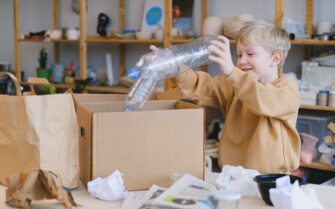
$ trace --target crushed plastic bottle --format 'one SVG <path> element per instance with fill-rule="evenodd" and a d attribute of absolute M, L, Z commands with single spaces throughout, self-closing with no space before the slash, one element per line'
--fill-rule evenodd
<path fill-rule="evenodd" d="M 152 93 L 155 87 L 157 82 L 177 75 L 182 72 L 182 68 L 178 67 L 181 65 L 185 65 L 193 69 L 205 64 L 209 64 L 208 56 L 211 54 L 208 48 L 211 44 L 211 40 L 217 40 L 217 36 L 202 36 L 186 44 L 175 45 L 169 48 L 165 48 L 143 55 L 134 68 L 140 70 L 140 76 L 130 91 L 126 99 L 126 105 L 124 110 L 127 112 L 134 111 L 141 109 Z"/>

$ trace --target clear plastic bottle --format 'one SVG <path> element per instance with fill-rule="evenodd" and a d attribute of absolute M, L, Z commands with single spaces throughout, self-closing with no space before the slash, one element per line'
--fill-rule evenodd
<path fill-rule="evenodd" d="M 140 76 L 128 94 L 126 101 L 125 111 L 135 111 L 141 109 L 152 93 L 158 81 L 173 77 L 182 72 L 182 68 L 178 67 L 181 65 L 185 65 L 193 69 L 205 64 L 209 63 L 208 57 L 210 53 L 208 49 L 212 40 L 216 40 L 217 36 L 202 36 L 186 44 L 175 45 L 169 48 L 159 49 L 156 51 L 143 55 L 134 67 L 140 71 Z"/>

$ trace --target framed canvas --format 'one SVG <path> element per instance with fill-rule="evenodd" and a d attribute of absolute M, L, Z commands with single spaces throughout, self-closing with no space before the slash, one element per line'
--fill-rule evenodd
<path fill-rule="evenodd" d="M 160 26 L 163 28 L 164 28 L 164 0 L 145 0 L 144 10 L 143 15 L 142 22 L 141 31 L 152 32 L 156 31 Z"/>
<path fill-rule="evenodd" d="M 178 29 L 182 32 L 182 36 L 187 36 L 185 37 L 194 36 L 193 19 L 193 10 L 194 0 L 173 0 L 172 17 L 172 24 L 173 28 Z"/>

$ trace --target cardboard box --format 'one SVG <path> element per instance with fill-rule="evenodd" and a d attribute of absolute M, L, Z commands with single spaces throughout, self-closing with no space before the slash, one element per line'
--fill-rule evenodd
<path fill-rule="evenodd" d="M 74 94 L 74 98 L 76 103 L 86 103 L 105 102 L 110 102 L 121 101 L 125 101 L 125 99 L 127 95 L 125 94 L 89 94 L 83 93 L 85 94 Z"/>
<path fill-rule="evenodd" d="M 151 101 L 147 102 L 142 111 L 132 112 L 123 112 L 124 102 L 98 103 L 88 103 L 78 105 L 77 115 L 81 132 L 80 141 L 80 173 L 81 179 L 85 185 L 89 181 L 98 177 L 105 177 L 110 175 L 114 170 L 118 169 L 124 175 L 125 185 L 128 190 L 140 190 L 147 189 L 154 184 L 168 187 L 171 183 L 169 178 L 172 173 L 188 173 L 203 180 L 204 176 L 204 111 L 202 107 L 184 102 L 170 101 Z"/>

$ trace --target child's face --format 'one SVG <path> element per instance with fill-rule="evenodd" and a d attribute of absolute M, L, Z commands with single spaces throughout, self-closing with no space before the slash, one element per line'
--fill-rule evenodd
<path fill-rule="evenodd" d="M 273 62 L 273 57 L 260 45 L 256 43 L 252 42 L 245 44 L 238 42 L 237 45 L 237 53 L 238 57 L 237 62 L 237 66 L 241 69 L 246 72 L 253 72 L 257 74 L 259 81 L 263 83 L 267 83 L 271 82 L 276 79 L 278 65 Z"/>

